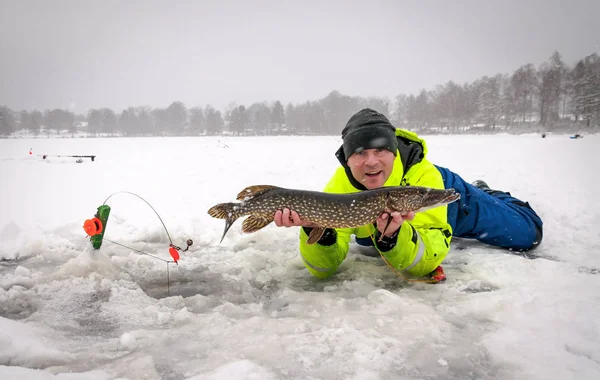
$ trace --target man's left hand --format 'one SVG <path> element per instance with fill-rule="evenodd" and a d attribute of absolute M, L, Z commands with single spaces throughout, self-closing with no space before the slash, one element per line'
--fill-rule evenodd
<path fill-rule="evenodd" d="M 384 236 L 391 237 L 394 235 L 405 221 L 412 221 L 415 216 L 415 212 L 410 212 L 402 214 L 400 212 L 394 211 L 394 212 L 382 214 L 376 221 L 377 228 Z M 386 230 L 386 226 L 390 217 L 392 218 Z"/>

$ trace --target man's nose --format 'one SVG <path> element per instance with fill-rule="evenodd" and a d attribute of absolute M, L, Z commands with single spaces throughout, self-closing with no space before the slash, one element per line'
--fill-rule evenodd
<path fill-rule="evenodd" d="M 376 155 L 372 152 L 366 152 L 365 165 L 370 166 L 376 165 L 378 161 Z"/>

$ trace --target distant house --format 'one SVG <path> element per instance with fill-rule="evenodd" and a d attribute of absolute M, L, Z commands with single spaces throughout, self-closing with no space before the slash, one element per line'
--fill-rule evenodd
<path fill-rule="evenodd" d="M 82 131 L 87 130 L 88 124 L 88 122 L 86 121 L 77 121 L 73 123 L 73 127 L 74 126 L 76 130 Z"/>

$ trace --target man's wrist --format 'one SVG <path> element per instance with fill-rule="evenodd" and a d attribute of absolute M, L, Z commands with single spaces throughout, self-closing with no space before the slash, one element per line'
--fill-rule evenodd
<path fill-rule="evenodd" d="M 388 236 L 384 235 L 378 230 L 376 230 L 375 239 L 375 243 L 377 247 L 381 252 L 385 252 L 389 251 L 393 249 L 397 243 L 398 236 L 400 229 L 399 227 L 392 236 Z"/>

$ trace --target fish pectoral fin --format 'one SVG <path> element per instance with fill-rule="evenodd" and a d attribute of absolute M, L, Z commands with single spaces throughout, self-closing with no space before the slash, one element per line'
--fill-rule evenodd
<path fill-rule="evenodd" d="M 245 188 L 238 194 L 236 199 L 242 201 L 249 200 L 253 198 L 271 190 L 278 187 L 271 185 L 253 185 Z"/>
<path fill-rule="evenodd" d="M 308 236 L 307 244 L 313 244 L 320 240 L 320 239 L 323 235 L 325 231 L 325 227 L 314 227 Z"/>
<path fill-rule="evenodd" d="M 265 215 L 255 214 L 250 216 L 243 221 L 242 227 L 242 231 L 246 233 L 250 233 L 255 232 L 261 229 L 273 221 L 273 217 L 271 217 Z"/>
<path fill-rule="evenodd" d="M 390 213 L 388 213 L 388 218 L 384 230 L 381 234 L 380 239 L 379 237 L 378 242 L 381 242 L 383 238 L 385 233 L 386 233 L 388 228 L 391 223 L 392 219 L 392 217 Z"/>

